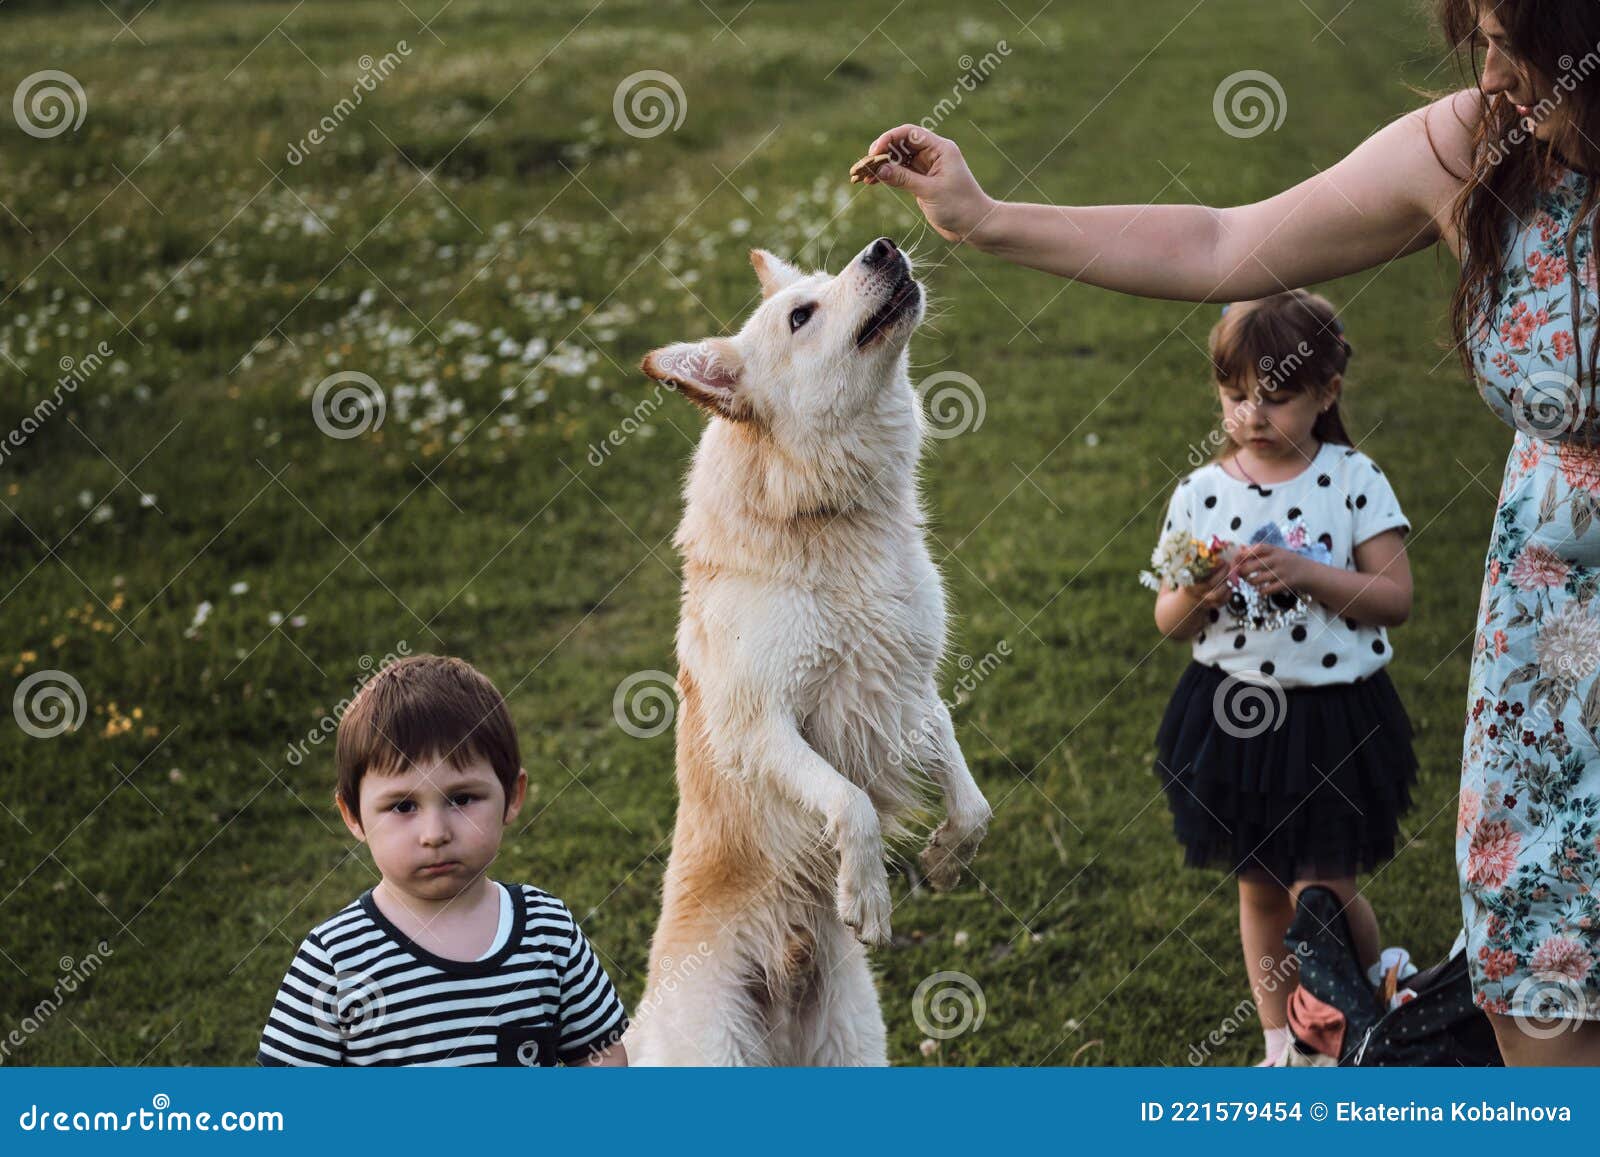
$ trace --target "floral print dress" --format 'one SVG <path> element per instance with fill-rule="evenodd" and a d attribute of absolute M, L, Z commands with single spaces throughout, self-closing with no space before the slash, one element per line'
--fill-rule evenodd
<path fill-rule="evenodd" d="M 1540 191 L 1529 224 L 1517 223 L 1492 313 L 1471 337 L 1479 394 L 1516 431 L 1500 490 L 1475 632 L 1464 746 L 1456 850 L 1472 987 L 1479 1007 L 1516 1016 L 1600 1019 L 1600 677 L 1600 413 L 1593 388 L 1575 382 L 1575 342 L 1583 341 L 1586 379 L 1599 299 L 1589 224 L 1574 221 L 1587 176 L 1567 168 Z M 1565 237 L 1576 223 L 1581 315 L 1574 318 Z"/>

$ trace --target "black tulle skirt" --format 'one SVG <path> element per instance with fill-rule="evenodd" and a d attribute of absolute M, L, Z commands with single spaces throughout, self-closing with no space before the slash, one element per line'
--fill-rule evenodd
<path fill-rule="evenodd" d="M 1399 817 L 1409 809 L 1418 766 L 1411 747 L 1412 725 L 1391 680 L 1383 669 L 1356 682 L 1284 689 L 1268 681 L 1247 682 L 1209 664 L 1191 662 L 1181 677 L 1158 731 L 1156 766 L 1188 866 L 1268 873 L 1286 886 L 1297 879 L 1350 877 L 1379 866 L 1394 856 Z"/>

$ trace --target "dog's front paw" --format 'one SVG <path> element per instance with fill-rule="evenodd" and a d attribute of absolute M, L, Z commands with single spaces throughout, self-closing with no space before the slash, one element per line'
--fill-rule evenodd
<path fill-rule="evenodd" d="M 881 863 L 876 863 L 863 870 L 851 872 L 842 868 L 839 877 L 837 895 L 837 912 L 842 922 L 856 933 L 858 939 L 869 946 L 884 946 L 890 942 L 892 906 L 886 870 Z"/>
<path fill-rule="evenodd" d="M 924 876 L 935 891 L 947 891 L 955 887 L 959 880 L 962 866 L 973 858 L 982 839 L 986 833 L 989 816 L 986 809 L 982 816 L 957 827 L 951 819 L 945 819 L 934 832 L 919 858 Z"/>

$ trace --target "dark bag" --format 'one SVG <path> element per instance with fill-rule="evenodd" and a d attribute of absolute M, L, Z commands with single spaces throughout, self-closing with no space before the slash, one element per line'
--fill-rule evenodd
<path fill-rule="evenodd" d="M 1380 1018 L 1381 1008 L 1361 968 L 1339 897 L 1329 889 L 1314 885 L 1303 890 L 1297 903 L 1295 915 L 1285 935 L 1284 945 L 1297 956 L 1298 987 L 1342 1013 L 1346 1021 L 1339 1064 L 1346 1064 L 1355 1044 L 1363 1039 Z M 1297 1042 L 1292 1047 L 1308 1051 Z"/>
<path fill-rule="evenodd" d="M 1456 951 L 1442 963 L 1412 976 L 1400 986 L 1417 993 L 1414 999 L 1386 1012 L 1355 1046 L 1346 1064 L 1363 1067 L 1436 1066 L 1496 1067 L 1503 1064 L 1489 1019 L 1473 1002 L 1464 943 L 1459 940 Z"/>
<path fill-rule="evenodd" d="M 1299 986 L 1344 1014 L 1346 1023 L 1340 1066 L 1376 1067 L 1458 1065 L 1472 1067 L 1499 1066 L 1502 1062 L 1488 1017 L 1474 1004 L 1468 974 L 1464 936 L 1459 938 L 1448 959 L 1403 981 L 1399 988 L 1416 993 L 1413 999 L 1394 1008 L 1384 1009 L 1361 968 L 1338 896 L 1327 888 L 1309 887 L 1302 892 L 1284 944 L 1298 957 Z"/>

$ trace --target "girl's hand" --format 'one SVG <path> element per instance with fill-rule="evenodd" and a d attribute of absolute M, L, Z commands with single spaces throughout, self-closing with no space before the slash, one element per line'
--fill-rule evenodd
<path fill-rule="evenodd" d="M 1216 608 L 1226 603 L 1230 594 L 1229 581 L 1231 576 L 1229 568 L 1225 565 L 1217 568 L 1209 578 L 1201 582 L 1180 588 L 1191 600 L 1205 608 Z"/>
<path fill-rule="evenodd" d="M 1176 640 L 1190 639 L 1205 627 L 1207 616 L 1204 612 L 1224 605 L 1230 595 L 1228 566 L 1219 566 L 1207 579 L 1190 585 L 1175 587 L 1164 584 L 1156 600 L 1154 611 L 1156 625 L 1163 635 Z"/>
<path fill-rule="evenodd" d="M 997 203 L 982 190 L 954 142 L 913 124 L 903 124 L 880 135 L 867 150 L 867 155 L 890 153 L 891 160 L 863 178 L 867 184 L 880 183 L 912 192 L 928 223 L 947 241 L 964 242 L 992 215 Z"/>
<path fill-rule="evenodd" d="M 1264 596 L 1283 590 L 1298 592 L 1307 580 L 1309 567 L 1316 565 L 1304 556 L 1286 548 L 1261 544 L 1257 544 L 1243 549 L 1235 559 L 1234 570 Z"/>

